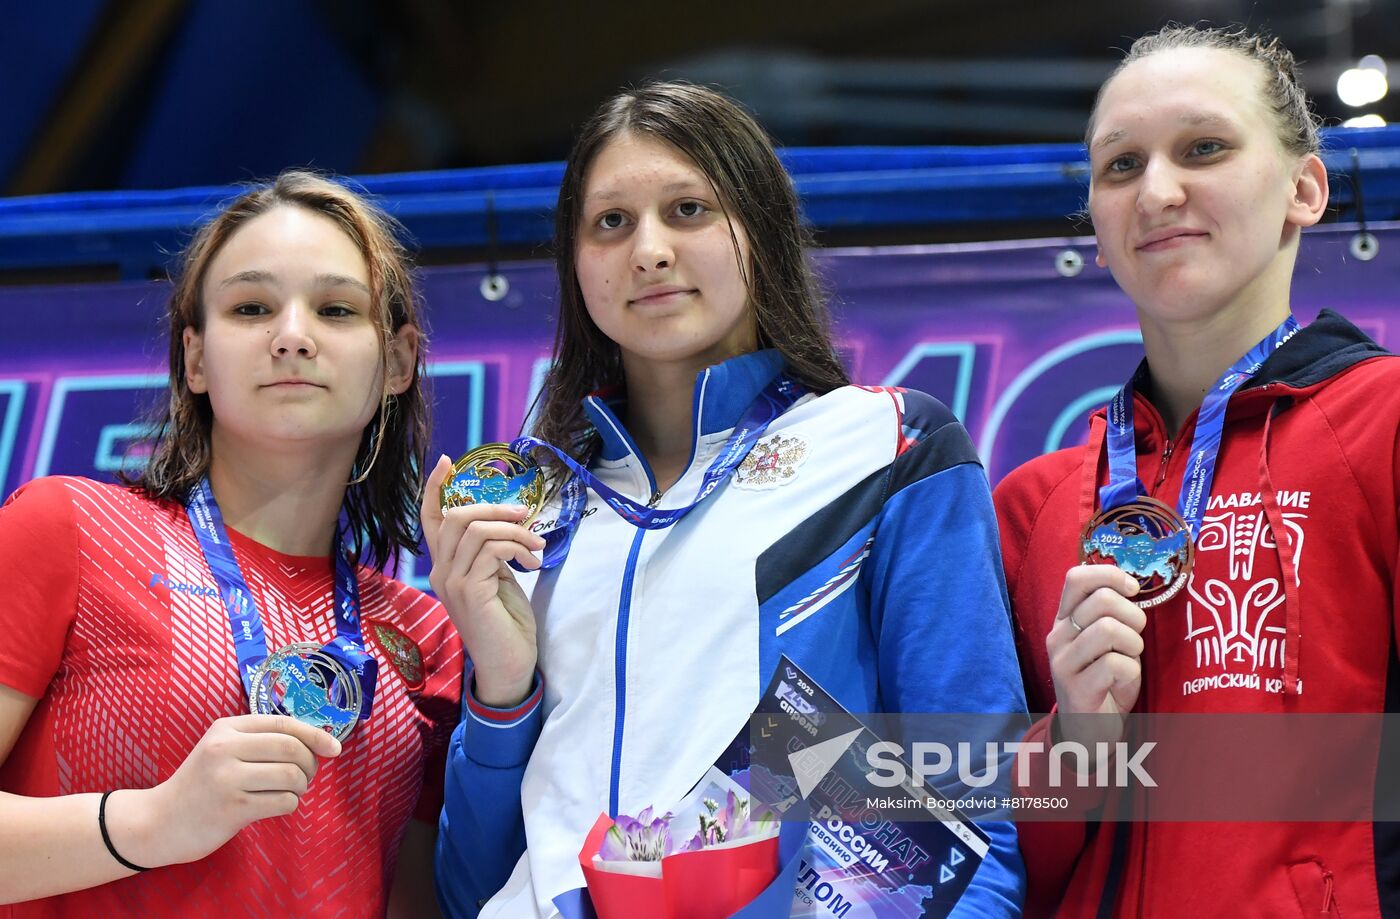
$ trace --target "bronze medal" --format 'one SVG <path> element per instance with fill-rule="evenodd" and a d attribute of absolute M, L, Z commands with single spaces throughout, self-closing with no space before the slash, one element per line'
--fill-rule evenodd
<path fill-rule="evenodd" d="M 1185 586 L 1194 561 L 1194 546 L 1187 525 L 1173 509 L 1153 498 L 1139 497 L 1133 501 L 1096 515 L 1082 530 L 1080 542 L 1081 564 L 1113 564 L 1136 579 L 1141 590 L 1133 600 L 1140 608 L 1148 608 L 1167 601 Z"/>

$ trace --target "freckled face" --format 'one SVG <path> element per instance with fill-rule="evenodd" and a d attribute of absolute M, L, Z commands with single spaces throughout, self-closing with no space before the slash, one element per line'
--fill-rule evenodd
<path fill-rule="evenodd" d="M 575 250 L 575 266 L 580 289 L 592 321 L 622 350 L 625 366 L 637 361 L 708 366 L 757 347 L 755 322 L 744 274 L 749 264 L 749 245 L 742 227 L 727 218 L 707 176 L 690 160 L 669 144 L 643 136 L 623 134 L 602 147 L 587 170 Z"/>
<path fill-rule="evenodd" d="M 1090 150 L 1092 175 L 1089 204 L 1101 260 L 1142 312 L 1164 319 L 1202 318 L 1258 293 L 1261 286 L 1285 284 L 1291 269 L 1297 227 L 1308 222 L 1292 204 L 1302 160 L 1285 152 L 1262 95 L 1264 71 L 1258 63 L 1221 49 L 1187 48 L 1154 53 L 1127 66 L 1109 83 L 1098 106 Z"/>

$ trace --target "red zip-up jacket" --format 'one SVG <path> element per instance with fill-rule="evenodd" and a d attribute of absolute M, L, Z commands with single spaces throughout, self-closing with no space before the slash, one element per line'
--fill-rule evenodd
<path fill-rule="evenodd" d="M 1230 400 L 1219 459 L 1187 589 L 1147 611 L 1142 690 L 1134 711 L 1160 713 L 1371 713 L 1400 710 L 1400 668 L 1396 640 L 1400 421 L 1400 363 L 1341 316 L 1326 310 L 1279 349 Z M 1400 823 L 1071 823 L 1025 822 L 1019 832 L 1028 875 L 1027 915 L 1178 917 L 1400 916 Z M 1104 412 L 1092 417 L 1089 443 L 1037 458 L 1006 476 L 994 493 L 1030 711 L 1051 712 L 1055 701 L 1044 639 L 1054 622 L 1066 572 L 1078 562 L 1078 533 L 1097 508 L 1097 488 L 1107 480 Z M 1178 432 L 1167 432 L 1159 412 L 1139 393 L 1135 399 L 1137 471 L 1152 496 L 1175 507 L 1196 419 L 1193 412 Z M 1356 782 L 1375 788 L 1376 750 L 1356 762 Z M 1290 762 L 1260 762 L 1259 770 L 1306 768 L 1307 749 Z M 1044 718 L 1027 738 L 1045 740 L 1051 718 Z"/>

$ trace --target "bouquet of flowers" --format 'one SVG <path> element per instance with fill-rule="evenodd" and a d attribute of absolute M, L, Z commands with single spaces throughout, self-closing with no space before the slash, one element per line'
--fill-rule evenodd
<path fill-rule="evenodd" d="M 620 815 L 615 821 L 601 815 L 588 836 L 579 857 L 597 919 L 630 919 L 641 916 L 663 919 L 727 919 L 751 902 L 772 883 L 779 873 L 778 821 L 770 811 L 753 812 L 747 793 L 728 788 L 719 796 L 719 783 L 711 778 L 678 808 L 679 813 L 656 816 L 650 806 L 635 817 Z"/>

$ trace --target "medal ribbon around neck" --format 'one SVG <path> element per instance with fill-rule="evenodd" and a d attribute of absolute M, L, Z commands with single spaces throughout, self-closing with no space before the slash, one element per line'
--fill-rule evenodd
<path fill-rule="evenodd" d="M 317 668 L 324 673 L 343 668 L 341 676 L 357 685 L 318 687 L 327 691 L 326 703 L 338 718 L 329 719 L 297 707 L 295 699 L 286 712 L 314 726 L 327 728 L 342 741 L 358 721 L 370 718 L 377 679 L 377 662 L 364 648 L 359 616 L 360 604 L 356 574 L 338 527 L 333 544 L 335 563 L 334 609 L 337 637 L 325 646 L 293 644 L 270 655 L 281 665 L 303 668 L 297 673 L 303 677 L 307 668 Z M 186 504 L 186 511 L 229 618 L 242 684 L 255 710 L 262 711 L 258 702 L 268 695 L 261 683 L 269 656 L 263 623 L 232 549 L 218 504 L 207 479 L 192 489 Z M 332 697 L 337 691 L 347 694 L 354 704 L 339 707 Z M 280 707 L 280 700 L 272 699 L 270 704 Z"/>
<path fill-rule="evenodd" d="M 1111 559 L 1121 568 L 1138 579 L 1144 589 L 1136 602 L 1147 607 L 1171 598 L 1185 584 L 1213 482 L 1229 399 L 1275 350 L 1291 338 L 1300 327 L 1291 315 L 1234 363 L 1217 380 L 1202 402 L 1192 437 L 1192 449 L 1175 511 L 1149 496 L 1138 475 L 1133 410 L 1133 388 L 1131 379 L 1115 396 L 1107 411 L 1108 483 L 1099 489 L 1100 512 L 1085 528 L 1081 541 L 1081 553 L 1086 561 L 1092 553 Z M 1148 596 L 1148 585 L 1154 571 L 1165 582 Z"/>
<path fill-rule="evenodd" d="M 639 528 L 655 530 L 672 526 L 693 510 L 706 498 L 740 465 L 771 424 L 806 393 L 802 386 L 781 373 L 756 396 L 745 411 L 720 451 L 707 469 L 694 499 L 682 507 L 662 509 L 653 508 L 627 497 L 600 481 L 594 473 L 554 445 L 530 436 L 522 436 L 509 444 L 510 451 L 526 458 L 534 449 L 544 449 L 553 454 L 572 474 L 560 490 L 561 508 L 556 526 L 543 534 L 545 544 L 540 570 L 556 567 L 565 559 L 585 507 L 587 489 L 591 489 L 620 516 Z"/>

